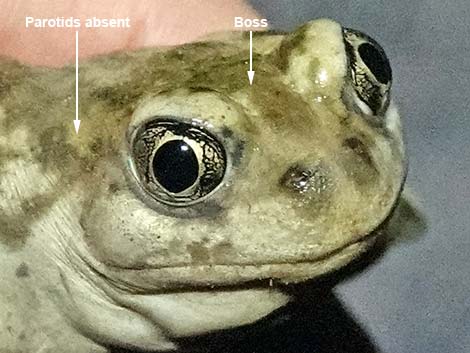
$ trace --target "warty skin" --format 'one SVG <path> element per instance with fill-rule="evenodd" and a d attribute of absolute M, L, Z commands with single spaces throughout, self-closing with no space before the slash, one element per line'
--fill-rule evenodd
<path fill-rule="evenodd" d="M 173 339 L 253 323 L 291 300 L 281 286 L 304 281 L 343 267 L 366 251 L 374 243 L 375 231 L 390 214 L 399 197 L 407 169 L 399 117 L 393 102 L 375 115 L 354 96 L 347 53 L 341 25 L 325 19 L 309 22 L 289 35 L 257 34 L 254 39 L 255 80 L 251 87 L 247 78 L 248 38 L 243 34 L 230 34 L 174 48 L 153 48 L 98 57 L 81 65 L 79 85 L 81 130 L 77 136 L 73 128 L 75 68 L 49 69 L 28 67 L 4 58 L 0 60 L 0 279 L 0 343 L 6 351 L 36 352 L 41 348 L 48 352 L 105 352 L 108 345 L 158 351 L 178 349 Z M 226 151 L 226 168 L 222 182 L 200 202 L 178 207 L 161 202 L 148 190 L 136 171 L 132 137 L 148 121 L 167 118 L 199 126 L 213 134 Z M 298 181 L 307 174 L 306 186 Z"/>

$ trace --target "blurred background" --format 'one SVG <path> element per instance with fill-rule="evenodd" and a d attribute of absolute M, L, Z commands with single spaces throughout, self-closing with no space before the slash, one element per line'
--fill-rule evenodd
<path fill-rule="evenodd" d="M 384 48 L 392 64 L 394 78 L 393 95 L 400 107 L 409 151 L 410 169 L 407 183 L 417 197 L 426 223 L 426 231 L 418 237 L 397 241 L 371 266 L 339 284 L 334 291 L 336 299 L 323 299 L 328 310 L 317 315 L 328 316 L 327 330 L 339 331 L 330 333 L 320 352 L 451 353 L 470 352 L 470 179 L 470 11 L 470 1 L 456 0 L 449 2 L 435 0 L 315 1 L 252 0 L 251 4 L 267 19 L 273 29 L 290 30 L 308 20 L 324 17 L 332 18 L 345 26 L 360 30 L 375 38 Z M 298 341 L 297 353 L 318 351 Z M 351 335 L 340 331 L 340 326 L 348 321 L 344 328 L 351 330 Z M 349 344 L 336 342 L 339 340 L 358 341 Z"/>

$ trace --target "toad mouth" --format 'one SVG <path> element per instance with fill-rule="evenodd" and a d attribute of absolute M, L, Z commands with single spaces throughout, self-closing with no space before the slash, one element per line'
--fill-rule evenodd
<path fill-rule="evenodd" d="M 283 285 L 303 282 L 334 271 L 346 265 L 359 257 L 369 249 L 376 239 L 381 227 L 358 240 L 348 243 L 341 247 L 315 258 L 292 262 L 265 263 L 259 264 L 238 264 L 196 265 L 143 269 L 130 269 L 103 265 L 89 266 L 95 273 L 116 289 L 127 293 L 140 294 L 151 294 L 191 291 L 201 291 L 219 289 L 223 291 L 231 288 L 266 287 L 275 285 Z"/>

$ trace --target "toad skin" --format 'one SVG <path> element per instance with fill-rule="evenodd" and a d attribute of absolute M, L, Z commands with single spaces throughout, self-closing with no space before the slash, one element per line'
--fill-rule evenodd
<path fill-rule="evenodd" d="M 0 348 L 10 351 L 33 352 L 105 352 L 108 345 L 154 351 L 178 349 L 174 339 L 252 323 L 290 301 L 282 286 L 315 278 L 344 266 L 364 253 L 374 242 L 377 228 L 388 218 L 399 197 L 407 171 L 399 114 L 390 98 L 391 72 L 383 50 L 372 39 L 329 20 L 316 20 L 287 35 L 268 33 L 254 34 L 254 60 L 256 73 L 252 87 L 247 79 L 248 38 L 245 33 L 216 36 L 210 40 L 171 48 L 151 48 L 99 57 L 81 64 L 79 81 L 81 130 L 77 136 L 73 127 L 75 78 L 75 68 L 49 69 L 24 66 L 6 58 L 0 58 L 0 281 Z M 182 155 L 179 174 L 160 166 L 170 156 L 184 150 L 190 154 Z"/>

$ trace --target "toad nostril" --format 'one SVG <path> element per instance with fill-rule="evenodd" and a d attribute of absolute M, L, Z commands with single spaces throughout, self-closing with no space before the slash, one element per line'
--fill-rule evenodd
<path fill-rule="evenodd" d="M 280 180 L 280 185 L 290 190 L 301 194 L 311 192 L 320 193 L 328 188 L 329 180 L 325 168 L 319 166 L 307 167 L 299 164 L 295 164 L 289 168 Z"/>
<path fill-rule="evenodd" d="M 368 165 L 372 167 L 374 167 L 374 165 L 373 161 L 365 144 L 359 139 L 355 137 L 351 137 L 346 139 L 343 141 L 343 146 L 348 148 L 354 152 L 360 159 Z"/>

